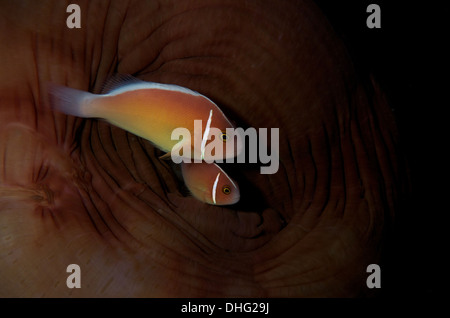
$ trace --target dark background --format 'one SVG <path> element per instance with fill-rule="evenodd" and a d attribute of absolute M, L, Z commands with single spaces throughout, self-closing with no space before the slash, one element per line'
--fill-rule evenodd
<path fill-rule="evenodd" d="M 443 115 L 444 103 L 438 100 L 439 81 L 433 72 L 439 73 L 443 66 L 438 62 L 441 50 L 436 47 L 439 32 L 443 30 L 438 24 L 446 20 L 439 19 L 440 12 L 445 14 L 445 9 L 428 2 L 416 3 L 412 1 L 401 1 L 395 0 L 385 1 L 371 0 L 330 1 L 319 0 L 315 1 L 324 12 L 337 32 L 343 39 L 358 69 L 362 72 L 369 72 L 373 74 L 387 95 L 397 121 L 402 151 L 406 158 L 412 187 L 411 194 L 403 197 L 402 207 L 396 214 L 394 236 L 389 245 L 385 264 L 381 267 L 381 295 L 388 297 L 418 297 L 437 296 L 436 287 L 443 282 L 446 272 L 442 265 L 449 247 L 440 247 L 444 242 L 437 237 L 442 233 L 439 227 L 450 210 L 441 208 L 440 201 L 447 196 L 447 182 L 439 168 L 444 149 L 448 142 L 443 144 L 439 142 L 439 117 Z M 366 20 L 370 13 L 366 13 L 367 6 L 372 3 L 377 4 L 381 7 L 381 29 L 369 29 L 366 25 Z M 439 40 L 448 43 L 448 33 Z"/>

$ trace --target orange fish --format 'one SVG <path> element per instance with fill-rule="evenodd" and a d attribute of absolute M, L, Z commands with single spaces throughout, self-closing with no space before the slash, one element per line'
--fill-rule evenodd
<path fill-rule="evenodd" d="M 162 157 L 169 157 L 172 151 L 183 149 L 191 149 L 190 158 L 206 160 L 218 159 L 211 155 L 205 156 L 205 148 L 213 139 L 212 128 L 217 128 L 222 132 L 220 136 L 222 151 L 222 159 L 236 157 L 242 147 L 242 141 L 238 134 L 230 133 L 234 127 L 217 105 L 206 97 L 194 91 L 176 85 L 162 84 L 142 81 L 129 75 L 117 75 L 106 82 L 104 90 L 106 94 L 99 95 L 75 89 L 49 83 L 50 102 L 52 107 L 68 115 L 87 118 L 101 118 L 112 124 L 150 141 L 157 147 L 167 153 Z M 188 129 L 192 137 L 180 141 L 171 139 L 172 132 L 179 127 Z M 201 126 L 194 130 L 194 120 L 201 120 Z M 232 147 L 226 147 L 226 143 L 232 139 L 234 143 Z"/>
<path fill-rule="evenodd" d="M 237 184 L 215 163 L 208 163 L 204 162 L 198 163 L 181 163 L 182 176 L 187 187 L 194 197 L 203 202 L 214 205 L 230 205 L 238 202 L 240 198 L 240 192 Z"/>

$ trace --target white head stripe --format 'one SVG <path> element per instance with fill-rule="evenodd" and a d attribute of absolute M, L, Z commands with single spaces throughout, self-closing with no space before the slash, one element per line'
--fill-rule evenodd
<path fill-rule="evenodd" d="M 226 173 L 227 172 L 224 172 L 222 168 L 217 165 L 216 166 L 225 176 L 228 180 L 233 186 L 234 188 L 238 188 L 237 187 L 233 181 Z"/>
<path fill-rule="evenodd" d="M 219 180 L 220 172 L 219 172 L 216 177 L 215 181 L 213 185 L 212 192 L 212 198 L 215 205 L 216 203 L 216 195 L 217 185 Z"/>
<path fill-rule="evenodd" d="M 204 159 L 204 155 L 206 142 L 209 134 L 211 123 L 213 111 L 211 108 L 208 120 L 206 126 L 203 136 L 201 146 L 201 158 Z"/>

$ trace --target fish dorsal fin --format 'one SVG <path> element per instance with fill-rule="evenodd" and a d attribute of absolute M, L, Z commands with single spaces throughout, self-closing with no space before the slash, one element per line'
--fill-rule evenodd
<path fill-rule="evenodd" d="M 101 91 L 102 94 L 107 94 L 125 86 L 136 84 L 144 84 L 145 82 L 131 75 L 127 74 L 121 74 L 117 73 L 107 78 L 107 79 L 103 85 Z"/>

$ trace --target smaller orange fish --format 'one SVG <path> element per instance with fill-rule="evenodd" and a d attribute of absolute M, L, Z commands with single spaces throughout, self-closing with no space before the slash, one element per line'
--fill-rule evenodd
<path fill-rule="evenodd" d="M 240 192 L 237 183 L 232 180 L 217 164 L 204 162 L 198 163 L 181 163 L 182 176 L 187 187 L 194 197 L 203 202 L 214 205 L 229 205 L 237 203 L 240 198 Z"/>

